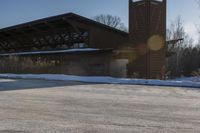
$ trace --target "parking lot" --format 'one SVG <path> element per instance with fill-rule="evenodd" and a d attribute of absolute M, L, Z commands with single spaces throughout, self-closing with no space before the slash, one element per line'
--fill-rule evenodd
<path fill-rule="evenodd" d="M 9 79 L 0 79 L 0 133 L 80 133 L 200 133 L 200 90 L 197 89 L 147 86 L 125 85 L 99 84 L 90 84 L 75 82 L 57 81 L 35 80 Z"/>

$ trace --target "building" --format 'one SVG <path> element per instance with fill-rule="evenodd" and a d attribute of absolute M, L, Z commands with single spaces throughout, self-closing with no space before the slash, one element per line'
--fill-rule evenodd
<path fill-rule="evenodd" d="M 82 75 L 90 75 L 126 77 L 155 78 L 161 78 L 163 69 L 165 65 L 166 47 L 165 41 L 166 23 L 166 0 L 129 0 L 129 33 L 124 32 L 73 13 L 69 13 L 57 16 L 42 19 L 2 29 L 0 29 L 0 73 L 52 73 Z"/>
<path fill-rule="evenodd" d="M 133 0 L 134 2 L 131 0 L 129 0 L 129 41 L 134 45 L 131 47 L 137 48 L 137 52 L 140 52 L 136 55 L 139 56 L 136 61 L 135 61 L 130 65 L 132 69 L 131 68 L 132 73 L 136 71 L 140 73 L 142 77 L 154 78 L 159 77 L 158 73 L 162 71 L 162 69 L 164 69 L 166 53 L 166 41 L 165 43 L 166 37 L 166 0 Z"/>

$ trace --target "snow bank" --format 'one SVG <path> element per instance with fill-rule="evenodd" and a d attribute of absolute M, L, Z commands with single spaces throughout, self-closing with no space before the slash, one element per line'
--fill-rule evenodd
<path fill-rule="evenodd" d="M 176 81 L 187 81 L 196 82 L 200 82 L 200 77 L 184 77 L 176 79 Z"/>
<path fill-rule="evenodd" d="M 118 84 L 137 85 L 148 85 L 159 86 L 163 86 L 182 87 L 187 87 L 196 88 L 200 88 L 200 82 L 195 82 L 187 80 L 169 80 L 165 81 L 161 80 L 154 80 L 136 79 L 117 78 L 111 77 L 107 77 L 89 76 L 75 76 L 65 75 L 47 74 L 0 74 L 0 78 L 11 78 L 30 79 L 38 79 L 51 80 L 70 81 L 75 81 L 91 83 L 97 83 L 114 84 Z"/>

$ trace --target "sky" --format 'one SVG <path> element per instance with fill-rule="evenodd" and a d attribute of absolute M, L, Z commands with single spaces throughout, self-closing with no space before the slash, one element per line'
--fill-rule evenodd
<path fill-rule="evenodd" d="M 99 14 L 109 14 L 119 16 L 127 27 L 128 25 L 128 0 L 0 0 L 0 28 L 2 28 L 22 23 L 27 22 L 38 19 L 56 15 L 71 12 L 90 18 L 92 18 Z M 200 25 L 200 8 L 197 4 L 196 0 L 168 0 L 167 15 L 167 19 L 168 25 L 172 21 L 178 16 L 180 15 L 184 22 L 185 31 L 192 37 L 196 40 L 198 39 L 197 30 L 197 26 Z"/>

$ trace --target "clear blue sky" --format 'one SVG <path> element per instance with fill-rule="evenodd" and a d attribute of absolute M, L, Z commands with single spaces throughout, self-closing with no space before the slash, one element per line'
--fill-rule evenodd
<path fill-rule="evenodd" d="M 116 15 L 122 18 L 123 22 L 128 26 L 128 0 L 0 0 L 0 28 L 2 28 L 17 24 L 26 22 L 37 19 L 69 12 L 73 12 L 89 18 L 99 14 L 109 14 Z M 179 14 L 184 21 L 186 31 L 197 40 L 196 29 L 196 25 L 200 24 L 200 9 L 197 4 L 195 0 L 168 0 L 168 22 L 174 20 Z"/>

